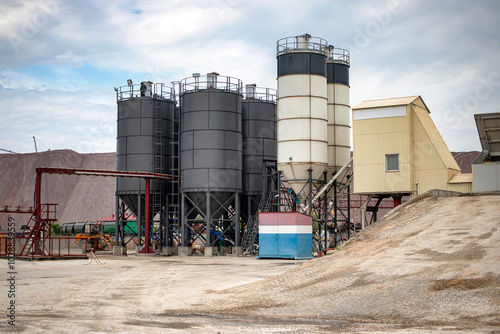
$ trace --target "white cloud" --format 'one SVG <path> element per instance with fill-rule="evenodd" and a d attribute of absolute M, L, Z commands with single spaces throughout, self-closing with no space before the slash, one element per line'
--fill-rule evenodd
<path fill-rule="evenodd" d="M 116 109 L 112 86 L 120 86 L 129 78 L 169 83 L 189 76 L 194 72 L 206 73 L 213 71 L 261 86 L 276 87 L 275 43 L 277 39 L 307 32 L 326 39 L 333 45 L 349 48 L 352 54 L 351 69 L 351 102 L 353 106 L 362 100 L 408 95 L 421 95 L 432 111 L 432 116 L 450 147 L 456 150 L 473 149 L 477 135 L 473 124 L 467 121 L 473 113 L 494 111 L 500 103 L 497 86 L 489 97 L 472 106 L 476 86 L 491 73 L 500 78 L 496 65 L 500 62 L 500 43 L 496 35 L 500 28 L 500 5 L 494 1 L 468 2 L 442 1 L 438 3 L 408 0 L 334 2 L 325 0 L 304 1 L 292 0 L 267 1 L 217 0 L 207 1 L 185 0 L 153 1 L 81 1 L 49 0 L 36 2 L 4 0 L 0 2 L 0 12 L 7 13 L 0 21 L 0 99 L 0 117 L 8 121 L 4 126 L 10 130 L 0 135 L 0 146 L 17 136 L 25 138 L 38 134 L 48 137 L 41 140 L 52 148 L 68 147 L 78 150 L 114 151 L 116 134 L 106 132 L 115 125 Z M 456 104 L 468 105 L 468 111 L 459 114 L 461 122 L 456 121 Z M 88 135 L 101 144 L 92 146 Z"/>

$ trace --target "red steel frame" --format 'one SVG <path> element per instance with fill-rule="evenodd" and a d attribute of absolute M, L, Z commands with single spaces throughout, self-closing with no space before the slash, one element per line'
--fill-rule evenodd
<path fill-rule="evenodd" d="M 12 213 L 29 214 L 33 214 L 35 210 L 34 209 L 33 207 L 23 208 L 20 206 L 14 207 L 16 208 L 12 208 L 9 206 L 5 206 L 2 208 L 0 208 L 0 213 Z"/>
<path fill-rule="evenodd" d="M 66 168 L 40 167 L 36 168 L 35 203 L 35 207 L 34 214 L 37 220 L 35 224 L 41 224 L 44 222 L 39 220 L 41 205 L 41 184 L 42 174 L 53 174 L 76 175 L 96 176 L 113 177 L 120 177 L 143 178 L 145 179 L 145 207 L 149 208 L 149 204 L 150 200 L 149 196 L 150 184 L 150 179 L 159 179 L 169 181 L 177 181 L 177 176 L 166 174 L 143 172 L 120 171 L 108 170 L 98 170 L 84 169 Z M 145 211 L 145 236 L 146 234 L 145 243 L 145 253 L 153 253 L 150 247 L 149 232 L 149 209 Z"/>

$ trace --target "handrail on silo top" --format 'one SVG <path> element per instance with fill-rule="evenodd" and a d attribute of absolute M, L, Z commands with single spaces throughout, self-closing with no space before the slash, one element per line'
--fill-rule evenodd
<path fill-rule="evenodd" d="M 146 81 L 139 84 L 122 86 L 116 89 L 117 95 L 117 102 L 125 100 L 129 100 L 135 98 L 152 98 L 162 100 L 169 100 L 173 101 L 174 97 L 173 91 L 171 87 L 166 85 L 162 83 L 157 83 L 155 84 L 149 81 Z"/>
<path fill-rule="evenodd" d="M 307 52 L 318 53 L 323 54 L 327 56 L 330 51 L 331 47 L 325 39 L 317 37 L 313 37 L 307 34 L 303 35 L 283 38 L 277 41 L 277 56 L 288 53 L 303 52 Z"/>
<path fill-rule="evenodd" d="M 276 103 L 277 99 L 277 93 L 276 89 L 271 88 L 259 87 L 247 85 L 246 87 L 245 96 L 244 95 L 245 100 L 254 100 L 263 102 L 267 102 Z"/>
<path fill-rule="evenodd" d="M 198 75 L 186 78 L 181 80 L 180 89 L 180 95 L 190 92 L 194 92 L 202 90 L 220 90 L 228 92 L 233 92 L 239 94 L 243 94 L 243 85 L 241 80 L 233 77 L 221 76 L 215 73 L 211 73 L 202 76 Z"/>
<path fill-rule="evenodd" d="M 346 65 L 350 66 L 350 53 L 348 50 L 339 48 L 332 48 L 332 49 L 328 56 L 327 61 L 329 62 L 346 64 Z"/>

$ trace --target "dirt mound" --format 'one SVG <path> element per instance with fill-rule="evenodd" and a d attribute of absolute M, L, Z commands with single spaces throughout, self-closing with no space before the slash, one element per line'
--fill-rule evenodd
<path fill-rule="evenodd" d="M 468 152 L 451 152 L 453 156 L 460 168 L 462 173 L 472 173 L 472 162 L 473 162 L 475 158 L 477 158 L 480 153 L 479 151 L 472 151 Z"/>
<path fill-rule="evenodd" d="M 117 167 L 115 153 L 80 154 L 71 150 L 57 150 L 39 153 L 23 154 L 0 154 L 0 206 L 34 206 L 34 200 L 36 167 L 64 167 L 94 169 L 108 169 L 113 170 Z M 114 178 L 73 176 L 63 175 L 51 175 L 43 174 L 42 179 L 42 203 L 58 203 L 57 219 L 60 224 L 72 221 L 82 221 L 100 219 L 114 213 L 116 182 Z M 25 224 L 30 216 L 14 214 L 18 226 Z M 0 214 L 0 229 L 5 229 L 6 219 L 11 214 Z"/>
<path fill-rule="evenodd" d="M 262 281 L 219 292 L 219 300 L 209 305 L 200 304 L 196 307 L 205 308 L 210 313 L 280 319 L 323 319 L 362 323 L 376 323 L 401 327 L 438 326 L 455 326 L 459 328 L 500 327 L 500 213 L 500 196 L 424 197 L 419 200 L 411 202 L 394 211 L 390 216 L 370 227 L 342 249 L 329 256 L 312 260 L 284 274 Z"/>

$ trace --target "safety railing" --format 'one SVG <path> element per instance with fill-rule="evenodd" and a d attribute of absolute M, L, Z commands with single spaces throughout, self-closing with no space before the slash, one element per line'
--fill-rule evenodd
<path fill-rule="evenodd" d="M 307 52 L 318 53 L 322 54 L 327 55 L 333 47 L 329 45 L 327 41 L 321 38 L 315 37 L 305 34 L 305 35 L 290 37 L 283 38 L 277 41 L 277 56 L 288 53 L 301 52 Z"/>
<path fill-rule="evenodd" d="M 347 50 L 339 48 L 333 48 L 330 52 L 327 60 L 328 62 L 341 63 L 345 64 L 349 66 L 350 64 L 350 52 Z"/>
<path fill-rule="evenodd" d="M 181 94 L 203 90 L 219 90 L 241 94 L 242 94 L 243 90 L 242 80 L 232 77 L 220 76 L 216 73 L 210 73 L 206 75 L 197 75 L 190 77 L 181 80 L 180 86 Z"/>
<path fill-rule="evenodd" d="M 135 98 L 152 98 L 162 100 L 168 100 L 175 101 L 175 92 L 171 87 L 161 83 L 144 82 L 140 84 L 132 84 L 115 88 L 117 95 L 117 102 L 128 100 Z"/>
<path fill-rule="evenodd" d="M 38 258 L 65 257 L 80 257 L 85 256 L 87 247 L 87 240 L 84 239 L 78 240 L 74 237 L 50 237 L 52 238 L 34 237 L 28 238 L 21 235 L 12 236 L 12 234 L 6 233 L 0 233 L 0 257 L 6 257 L 29 258 L 33 259 Z M 22 249 L 27 245 L 27 243 L 31 244 L 29 248 L 29 252 L 21 254 Z"/>
<path fill-rule="evenodd" d="M 246 100 L 258 100 L 263 102 L 267 102 L 276 103 L 277 97 L 277 93 L 276 89 L 260 87 L 257 87 L 249 85 L 245 86 L 245 91 L 244 96 Z"/>

